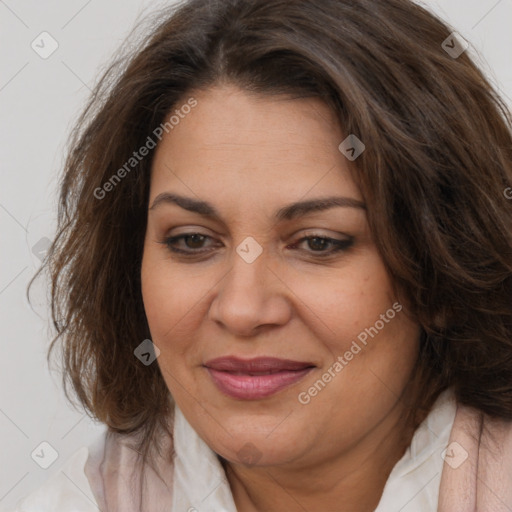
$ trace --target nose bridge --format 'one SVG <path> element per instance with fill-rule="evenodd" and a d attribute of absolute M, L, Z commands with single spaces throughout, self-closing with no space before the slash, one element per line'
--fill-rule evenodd
<path fill-rule="evenodd" d="M 226 285 L 234 287 L 235 291 L 239 289 L 244 293 L 252 288 L 255 293 L 264 293 L 268 283 L 267 273 L 273 274 L 268 266 L 271 265 L 271 255 L 267 244 L 259 236 L 259 243 L 253 236 L 247 236 L 234 247 L 231 262 L 231 269 L 227 276 L 227 280 Z"/>
<path fill-rule="evenodd" d="M 280 324 L 286 321 L 289 315 L 287 300 L 279 281 L 271 267 L 270 254 L 252 240 L 244 240 L 237 248 L 233 256 L 231 269 L 221 281 L 210 310 L 210 317 L 235 333 L 243 335 L 248 335 L 257 327 L 264 324 Z"/>
<path fill-rule="evenodd" d="M 267 253 L 264 254 L 262 249 L 259 255 L 250 241 L 241 243 L 237 248 L 232 260 L 232 267 L 225 280 L 221 285 L 221 291 L 226 298 L 229 295 L 236 297 L 239 305 L 247 304 L 251 303 L 251 307 L 256 307 L 267 298 L 271 288 L 268 274 L 273 275 L 269 267 L 270 262 Z"/>

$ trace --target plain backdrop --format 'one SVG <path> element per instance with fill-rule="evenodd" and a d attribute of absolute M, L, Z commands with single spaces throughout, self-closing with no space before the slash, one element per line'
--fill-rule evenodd
<path fill-rule="evenodd" d="M 121 45 L 131 43 L 125 39 L 138 20 L 158 6 L 148 0 L 67 0 L 0 0 L 0 45 L 2 49 L 0 80 L 0 166 L 1 172 L 0 199 L 0 310 L 1 314 L 0 389 L 0 511 L 8 511 L 20 499 L 49 477 L 81 446 L 89 444 L 103 432 L 103 426 L 95 424 L 82 412 L 73 409 L 63 397 L 60 374 L 48 370 L 46 353 L 50 338 L 44 283 L 34 288 L 34 306 L 30 308 L 25 295 L 28 282 L 40 264 L 49 239 L 54 237 L 57 187 L 68 135 L 100 72 Z M 423 3 L 452 25 L 470 44 L 470 51 L 512 107 L 512 68 L 510 64 L 512 0 L 430 0 Z M 43 53 L 52 50 L 52 46 L 59 45 L 49 57 Z"/>

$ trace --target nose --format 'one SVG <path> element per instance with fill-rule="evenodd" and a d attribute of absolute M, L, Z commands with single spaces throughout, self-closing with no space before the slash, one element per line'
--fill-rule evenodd
<path fill-rule="evenodd" d="M 231 269 L 218 284 L 217 290 L 209 310 L 209 318 L 234 335 L 242 337 L 250 337 L 273 326 L 281 326 L 286 324 L 292 316 L 292 305 L 288 294 L 289 290 L 284 282 L 278 277 L 278 271 L 269 267 L 269 262 L 264 253 L 250 264 L 236 253 Z"/>

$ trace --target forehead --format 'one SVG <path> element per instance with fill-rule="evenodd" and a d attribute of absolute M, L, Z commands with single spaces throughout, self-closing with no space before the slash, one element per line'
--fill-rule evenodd
<path fill-rule="evenodd" d="M 327 105 L 317 98 L 293 99 L 282 97 L 254 95 L 231 86 L 221 86 L 192 93 L 198 104 L 187 114 L 163 137 L 157 148 L 152 169 L 151 197 L 155 196 L 168 186 L 178 185 L 181 189 L 186 184 L 195 192 L 236 193 L 245 197 L 253 191 L 275 189 L 294 197 L 303 195 L 313 188 L 318 192 L 335 190 L 360 198 L 359 191 L 351 179 L 347 161 L 337 148 L 344 137 L 336 118 Z"/>

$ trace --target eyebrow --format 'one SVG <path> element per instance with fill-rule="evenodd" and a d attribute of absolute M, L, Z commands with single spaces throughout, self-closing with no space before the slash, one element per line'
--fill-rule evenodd
<path fill-rule="evenodd" d="M 329 197 L 308 200 L 292 203 L 281 208 L 275 213 L 275 217 L 278 221 L 291 220 L 301 216 L 315 212 L 324 211 L 336 207 L 348 207 L 366 210 L 366 206 L 362 201 L 347 197 L 342 197 L 333 196 Z M 165 192 L 158 195 L 154 200 L 152 205 L 148 210 L 154 210 L 158 207 L 164 204 L 175 204 L 186 210 L 208 217 L 217 219 L 221 219 L 220 214 L 212 204 L 205 201 L 179 195 L 172 193 Z"/>

